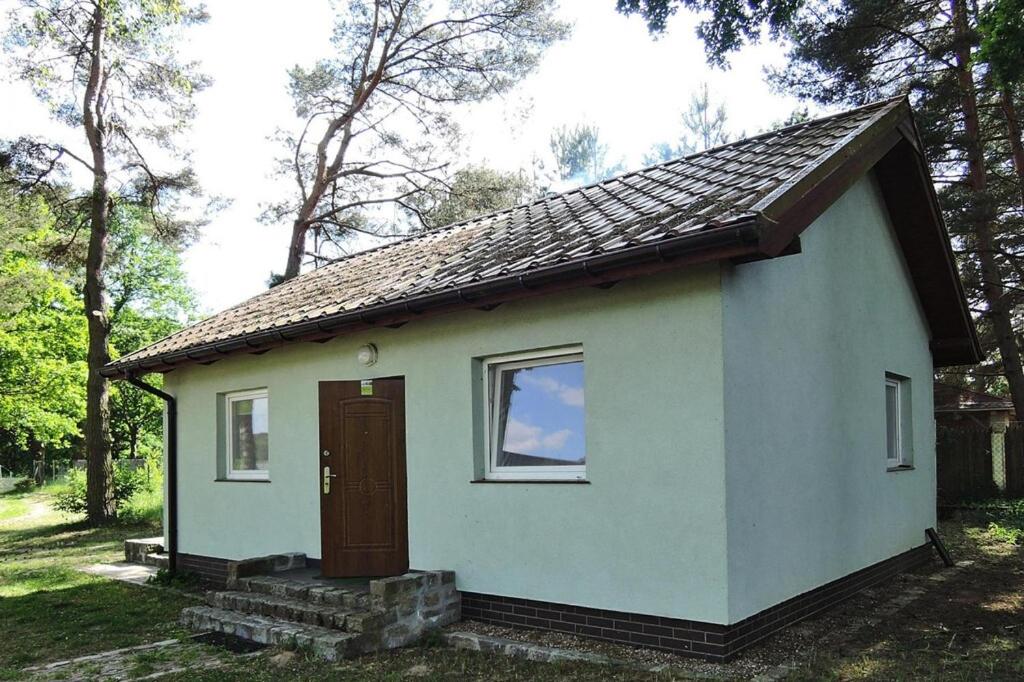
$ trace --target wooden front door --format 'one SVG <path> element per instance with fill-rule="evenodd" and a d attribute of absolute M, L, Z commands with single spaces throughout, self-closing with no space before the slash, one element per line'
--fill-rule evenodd
<path fill-rule="evenodd" d="M 408 570 L 408 559 L 404 393 L 404 379 L 394 378 L 369 381 L 319 382 L 320 446 L 318 480 L 321 502 L 322 574 L 329 577 L 398 575 Z"/>

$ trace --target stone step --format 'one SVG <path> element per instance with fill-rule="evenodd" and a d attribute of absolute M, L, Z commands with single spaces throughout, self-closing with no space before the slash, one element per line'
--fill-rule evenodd
<path fill-rule="evenodd" d="M 365 589 L 353 589 L 312 584 L 304 581 L 269 575 L 262 575 L 236 580 L 236 590 L 305 601 L 316 604 L 340 605 L 350 608 L 368 608 L 371 603 L 371 594 Z"/>
<path fill-rule="evenodd" d="M 169 557 L 167 553 L 162 551 L 160 552 L 150 552 L 145 555 L 142 562 L 144 564 L 166 569 L 169 565 Z"/>
<path fill-rule="evenodd" d="M 305 649 L 326 660 L 337 660 L 358 655 L 363 652 L 362 635 L 314 625 L 298 623 L 208 606 L 186 607 L 181 614 L 181 624 L 194 630 L 221 632 L 259 643 L 290 649 Z"/>
<path fill-rule="evenodd" d="M 126 539 L 124 543 L 125 561 L 131 563 L 145 563 L 145 557 L 151 553 L 159 553 L 163 551 L 163 537 L 152 537 L 150 538 L 138 538 Z"/>
<path fill-rule="evenodd" d="M 343 604 L 342 595 L 331 594 L 333 602 L 322 601 L 314 602 L 307 599 L 279 596 L 259 592 L 222 591 L 208 593 L 207 600 L 211 606 L 246 614 L 358 633 L 379 629 L 384 624 L 384 613 L 360 607 L 348 607 Z"/>

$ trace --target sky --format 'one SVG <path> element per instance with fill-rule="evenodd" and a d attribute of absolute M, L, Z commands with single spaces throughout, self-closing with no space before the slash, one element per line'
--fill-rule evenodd
<path fill-rule="evenodd" d="M 580 461 L 585 459 L 584 415 L 584 367 L 582 361 L 578 361 L 505 371 L 504 381 L 512 380 L 517 389 L 511 395 L 502 449 L 510 452 L 562 460 Z"/>
<path fill-rule="evenodd" d="M 528 169 L 535 154 L 545 155 L 552 128 L 584 122 L 598 126 L 612 163 L 621 160 L 627 169 L 641 166 L 640 159 L 654 143 L 678 138 L 680 115 L 699 83 L 708 81 L 713 98 L 725 102 L 732 134 L 754 134 L 785 118 L 800 105 L 795 99 L 772 92 L 764 79 L 764 66 L 783 64 L 783 50 L 777 45 L 750 46 L 732 57 L 728 72 L 707 67 L 701 43 L 694 34 L 697 18 L 681 10 L 670 22 L 666 36 L 653 40 L 640 17 L 625 17 L 614 11 L 615 0 L 562 0 L 558 15 L 575 26 L 570 37 L 547 50 L 537 70 L 506 95 L 458 111 L 465 138 L 460 158 L 504 170 Z M 198 114 L 188 140 L 196 170 L 206 191 L 231 203 L 216 214 L 183 256 L 190 286 L 197 291 L 202 312 L 208 315 L 264 290 L 270 273 L 284 271 L 289 225 L 266 225 L 257 221 L 262 204 L 293 188 L 270 174 L 281 148 L 269 139 L 279 128 L 294 129 L 297 123 L 286 88 L 286 69 L 296 64 L 309 64 L 330 51 L 331 9 L 327 0 L 291 0 L 288 4 L 267 1 L 207 0 L 210 22 L 190 31 L 180 48 L 187 56 L 200 60 L 214 85 L 198 95 Z M 79 132 L 59 129 L 23 84 L 0 80 L 0 137 L 11 138 L 25 133 L 59 138 L 72 148 L 85 146 Z M 9 7 L 9 0 L 0 0 L 0 11 Z"/>

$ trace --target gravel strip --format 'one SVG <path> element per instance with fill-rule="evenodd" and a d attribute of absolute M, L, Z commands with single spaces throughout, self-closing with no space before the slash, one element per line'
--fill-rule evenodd
<path fill-rule="evenodd" d="M 862 591 L 839 606 L 820 615 L 793 625 L 743 651 L 731 663 L 712 663 L 664 651 L 595 640 L 562 633 L 501 626 L 466 620 L 445 628 L 447 633 L 465 632 L 523 643 L 605 657 L 615 662 L 650 670 L 669 671 L 696 678 L 755 680 L 762 682 L 780 679 L 799 666 L 799 662 L 828 646 L 840 645 L 862 628 L 877 625 L 880 617 L 904 608 L 938 582 L 949 578 L 937 556 L 933 562 L 874 587 Z"/>

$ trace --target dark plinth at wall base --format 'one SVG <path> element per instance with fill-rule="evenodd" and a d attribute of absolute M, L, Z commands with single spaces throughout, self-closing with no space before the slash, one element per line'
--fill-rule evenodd
<path fill-rule="evenodd" d="M 207 556 L 178 553 L 178 570 L 198 577 L 200 581 L 209 586 L 223 588 L 227 586 L 231 578 L 242 577 L 302 566 L 314 568 L 320 568 L 320 559 L 309 558 L 302 555 L 275 555 L 268 557 L 239 561 Z M 294 561 L 287 565 L 281 565 L 280 558 L 293 557 L 302 557 L 302 562 Z M 270 564 L 260 563 L 274 558 L 278 559 L 276 567 L 272 560 Z"/>
<path fill-rule="evenodd" d="M 655 648 L 711 661 L 726 662 L 747 647 L 787 626 L 826 610 L 860 591 L 928 561 L 931 556 L 931 544 L 925 544 L 831 582 L 778 604 L 736 623 L 729 625 L 599 609 L 462 591 L 462 618 L 500 625 L 548 630 L 630 645 Z"/>
<path fill-rule="evenodd" d="M 201 581 L 212 586 L 222 587 L 226 585 L 228 574 L 228 566 L 229 560 L 213 557 L 189 554 L 179 553 L 177 559 L 177 570 L 198 576 Z"/>

